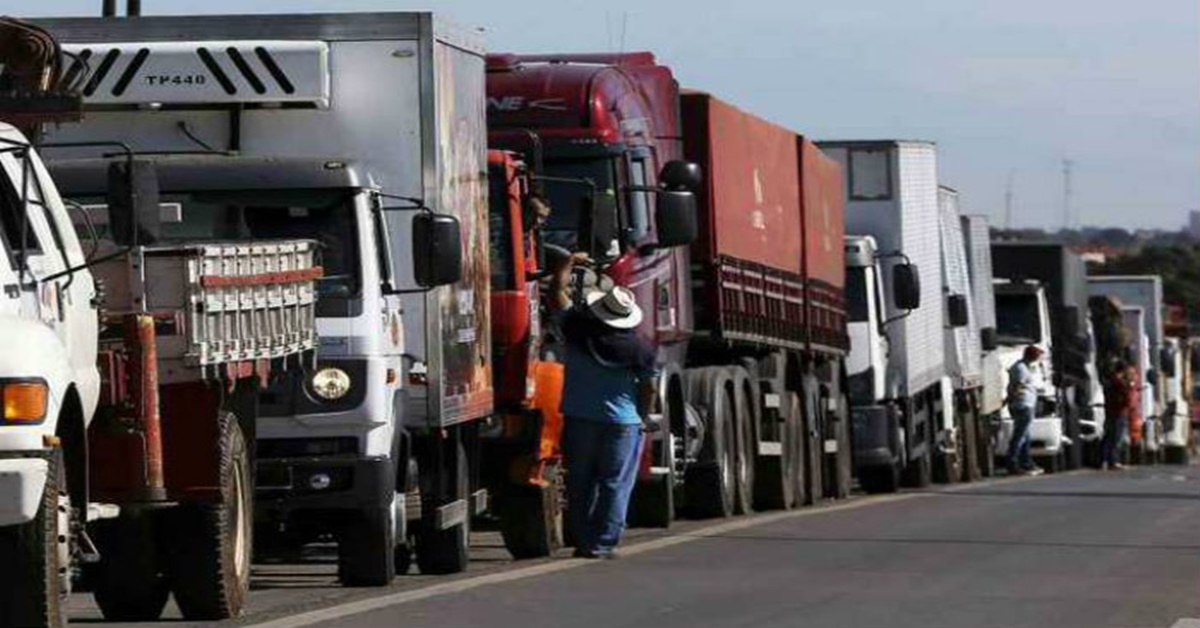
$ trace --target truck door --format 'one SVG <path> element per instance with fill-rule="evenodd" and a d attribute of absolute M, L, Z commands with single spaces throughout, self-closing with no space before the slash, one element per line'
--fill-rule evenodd
<path fill-rule="evenodd" d="M 94 402 L 98 380 L 95 370 L 98 327 L 94 301 L 95 289 L 90 274 L 62 274 L 65 270 L 81 266 L 86 260 L 60 197 L 40 161 L 32 151 L 26 160 L 9 153 L 0 156 L 0 164 L 4 170 L 3 193 L 16 210 L 4 212 L 2 228 L 13 255 L 10 261 L 22 297 L 23 315 L 40 320 L 55 331 L 68 351 L 77 382 L 82 383 L 85 407 Z M 24 263 L 24 276 L 16 277 Z M 5 282 L 5 292 L 13 289 Z"/>

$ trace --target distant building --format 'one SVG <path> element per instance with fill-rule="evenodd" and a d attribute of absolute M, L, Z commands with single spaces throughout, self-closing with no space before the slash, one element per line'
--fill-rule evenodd
<path fill-rule="evenodd" d="M 1200 240 L 1200 211 L 1193 210 L 1189 212 L 1189 219 L 1187 231 L 1189 237 L 1196 240 Z"/>

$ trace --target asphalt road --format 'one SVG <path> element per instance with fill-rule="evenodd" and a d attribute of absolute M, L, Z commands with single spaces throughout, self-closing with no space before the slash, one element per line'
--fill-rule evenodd
<path fill-rule="evenodd" d="M 493 534 L 477 535 L 473 570 L 456 578 L 402 577 L 385 590 L 350 590 L 336 587 L 332 555 L 318 547 L 302 564 L 257 566 L 248 616 L 236 623 L 264 628 L 435 627 L 604 627 L 874 627 L 1200 628 L 1200 595 L 1200 466 L 1144 468 L 1120 473 L 1092 472 L 943 488 L 880 498 L 858 498 L 825 507 L 715 522 L 685 522 L 668 532 L 633 531 L 620 560 L 602 562 L 567 559 L 512 563 Z M 85 595 L 72 599 L 73 621 L 95 621 L 100 617 Z M 143 626 L 206 626 L 176 620 Z"/>

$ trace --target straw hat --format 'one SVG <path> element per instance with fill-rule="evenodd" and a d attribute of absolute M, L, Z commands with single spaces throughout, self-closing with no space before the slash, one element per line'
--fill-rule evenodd
<path fill-rule="evenodd" d="M 586 303 L 593 314 L 600 320 L 609 326 L 618 329 L 631 329 L 637 327 L 643 319 L 643 312 L 636 302 L 635 295 L 627 288 L 620 286 L 616 286 L 606 291 L 595 291 L 586 295 Z"/>

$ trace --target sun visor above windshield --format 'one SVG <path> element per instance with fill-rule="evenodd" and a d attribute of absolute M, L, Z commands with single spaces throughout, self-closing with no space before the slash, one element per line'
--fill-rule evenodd
<path fill-rule="evenodd" d="M 160 42 L 74 45 L 66 44 L 62 48 L 73 61 L 67 63 L 66 82 L 78 85 L 86 106 L 121 106 L 152 107 L 156 106 L 283 105 L 328 108 L 330 98 L 329 51 L 327 43 L 316 41 L 241 41 Z"/>

